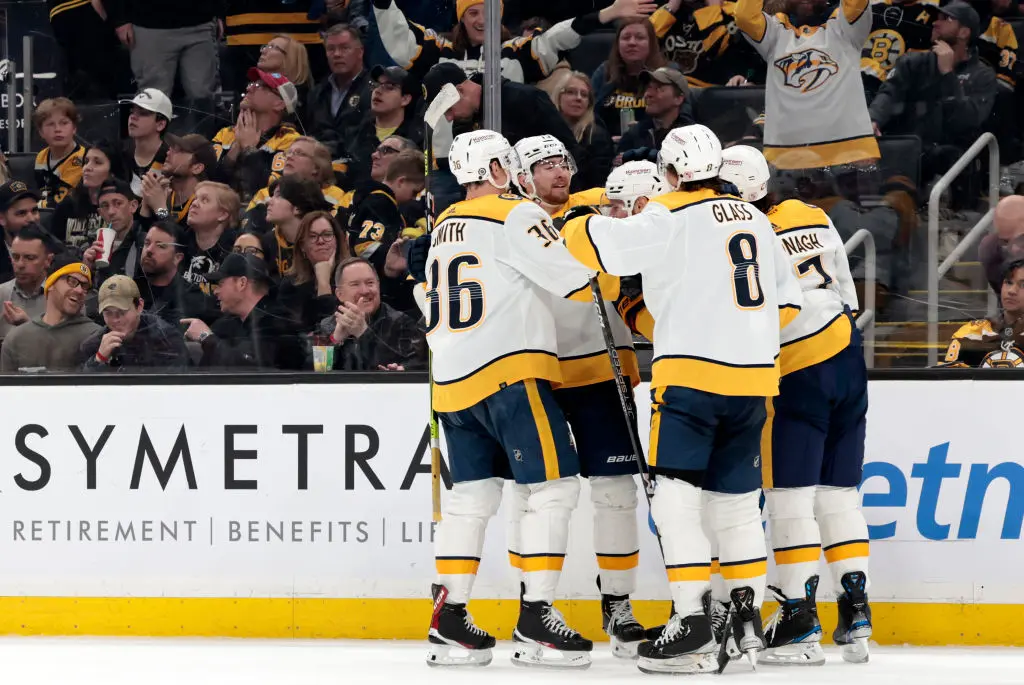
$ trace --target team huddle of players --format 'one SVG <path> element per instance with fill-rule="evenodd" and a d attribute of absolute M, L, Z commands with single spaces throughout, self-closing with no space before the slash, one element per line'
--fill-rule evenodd
<path fill-rule="evenodd" d="M 658 163 L 630 162 L 613 170 L 605 188 L 569 195 L 575 161 L 551 135 L 527 138 L 512 147 L 498 132 L 481 130 L 455 137 L 448 161 L 467 198 L 439 215 L 426 259 L 423 305 L 432 357 L 433 406 L 444 429 L 453 483 L 435 539 L 437 577 L 429 636 L 431 665 L 487 665 L 495 639 L 475 624 L 466 609 L 482 553 L 486 525 L 499 508 L 505 482 L 513 480 L 508 538 L 511 563 L 520 573 L 522 591 L 513 664 L 575 668 L 589 667 L 593 644 L 569 626 L 553 604 L 567 548 L 570 517 L 580 494 L 580 475 L 590 482 L 603 621 L 617 657 L 634 658 L 643 672 L 700 673 L 745 654 L 756 663 L 816 665 L 825 661 L 816 606 L 819 560 L 823 549 L 836 592 L 839 620 L 833 636 L 847 662 L 867 662 L 872 619 L 867 599 L 868 534 L 857 496 L 864 451 L 867 376 L 854 316 L 858 305 L 843 244 L 824 211 L 792 199 L 776 205 L 768 190 L 769 168 L 760 151 L 740 145 L 725 150 L 710 129 L 697 125 L 672 130 L 659 150 Z M 635 591 L 639 546 L 636 514 L 638 465 L 614 376 L 589 284 L 596 275 L 624 373 L 634 386 L 640 381 L 630 328 L 653 341 L 650 441 L 646 460 L 655 485 L 650 505 L 664 559 L 674 609 L 666 625 L 646 629 L 634 618 L 629 597 Z M 763 489 L 776 570 L 773 587 L 767 585 L 767 554 L 759 501 Z M 780 607 L 763 627 L 760 609 L 768 590 Z M 611 205 L 604 214 L 593 208 L 603 194 Z"/>

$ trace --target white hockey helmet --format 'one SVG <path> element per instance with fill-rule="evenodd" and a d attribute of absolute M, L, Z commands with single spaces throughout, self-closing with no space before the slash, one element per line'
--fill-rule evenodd
<path fill-rule="evenodd" d="M 768 164 L 762 153 L 753 147 L 745 145 L 735 145 L 724 150 L 722 154 L 722 164 L 719 176 L 722 180 L 733 184 L 738 188 L 741 198 L 748 202 L 753 202 L 764 198 L 768 192 L 768 185 L 771 175 Z"/>
<path fill-rule="evenodd" d="M 497 132 L 483 129 L 455 136 L 450 148 L 448 158 L 450 168 L 458 183 L 463 185 L 485 181 L 502 190 L 508 188 L 510 180 L 517 170 L 519 165 L 515 152 L 506 138 Z M 495 159 L 508 174 L 508 180 L 503 184 L 498 184 L 491 173 L 490 164 Z"/>
<path fill-rule="evenodd" d="M 656 165 L 648 161 L 631 161 L 613 169 L 606 182 L 606 195 L 609 200 L 623 201 L 627 213 L 632 214 L 636 201 L 642 197 L 649 199 L 669 191 L 668 186 L 658 173 Z"/>
<path fill-rule="evenodd" d="M 530 185 L 534 187 L 533 168 L 536 163 L 552 157 L 563 157 L 568 165 L 570 176 L 575 175 L 577 171 L 575 161 L 562 142 L 553 136 L 548 134 L 526 137 L 515 144 L 514 148 L 521 166 L 518 173 L 525 174 Z"/>
<path fill-rule="evenodd" d="M 704 125 L 694 124 L 671 130 L 662 143 L 658 156 L 658 171 L 663 178 L 667 178 L 667 170 L 669 166 L 673 167 L 678 177 L 678 183 L 707 179 L 716 177 L 722 164 L 722 149 L 720 141 L 714 133 Z"/>

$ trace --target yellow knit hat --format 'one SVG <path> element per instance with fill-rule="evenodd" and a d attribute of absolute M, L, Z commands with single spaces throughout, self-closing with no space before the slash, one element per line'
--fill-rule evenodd
<path fill-rule="evenodd" d="M 461 21 L 466 11 L 472 6 L 484 4 L 484 0 L 457 0 L 457 20 Z M 503 2 L 501 2 L 502 13 L 503 11 Z"/>

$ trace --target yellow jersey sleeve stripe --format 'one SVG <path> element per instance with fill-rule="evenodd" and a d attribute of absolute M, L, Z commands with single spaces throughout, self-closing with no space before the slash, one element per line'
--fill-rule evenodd
<path fill-rule="evenodd" d="M 536 384 L 536 380 L 531 378 L 524 381 L 528 401 L 535 424 L 540 442 L 545 471 L 546 480 L 555 480 L 560 478 L 557 451 L 550 423 Z"/>
<path fill-rule="evenodd" d="M 767 558 L 762 559 L 748 560 L 736 562 L 720 562 L 722 578 L 726 580 L 741 580 L 753 578 L 767 574 Z"/>
<path fill-rule="evenodd" d="M 559 363 L 562 380 L 556 387 L 563 388 L 582 387 L 614 379 L 614 372 L 609 358 L 606 351 L 574 357 L 559 357 Z M 623 375 L 627 376 L 633 387 L 639 384 L 640 380 L 639 366 L 635 352 L 631 347 L 623 346 L 616 348 L 618 353 Z"/>
<path fill-rule="evenodd" d="M 639 551 L 626 554 L 596 554 L 597 562 L 600 570 L 615 571 L 627 571 L 638 567 L 639 559 Z"/>
<path fill-rule="evenodd" d="M 666 566 L 666 570 L 669 582 L 710 582 L 711 571 L 710 564 L 699 563 L 697 564 L 692 564 L 674 565 Z"/>
<path fill-rule="evenodd" d="M 556 383 L 561 382 L 561 375 L 556 354 L 546 351 L 526 350 L 512 353 L 493 360 L 467 375 L 451 381 L 434 381 L 433 397 L 435 410 L 447 412 L 464 409 L 477 403 L 499 391 L 502 384 L 508 385 L 528 379 L 543 379 Z"/>
<path fill-rule="evenodd" d="M 437 572 L 442 575 L 475 575 L 478 571 L 480 562 L 480 558 L 464 557 L 435 557 L 435 564 Z"/>
<path fill-rule="evenodd" d="M 825 548 L 824 550 L 826 561 L 830 563 L 854 558 L 869 557 L 869 542 L 866 540 L 855 540 L 836 544 Z"/>
<path fill-rule="evenodd" d="M 780 306 L 780 328 L 783 328 L 793 322 L 799 314 L 801 308 L 799 306 L 790 304 L 784 304 Z"/>
<path fill-rule="evenodd" d="M 521 555 L 521 564 L 520 568 L 524 572 L 561 571 L 564 566 L 565 555 L 543 554 L 529 555 Z"/>
<path fill-rule="evenodd" d="M 820 559 L 821 553 L 821 547 L 817 544 L 806 545 L 786 548 L 782 548 L 774 550 L 774 558 L 776 565 L 786 565 L 802 563 L 811 563 L 816 562 Z"/>
<path fill-rule="evenodd" d="M 652 368 L 652 387 L 659 388 L 670 386 L 688 387 L 715 394 L 730 396 L 777 396 L 780 375 L 778 359 L 771 365 L 735 365 L 708 359 L 683 355 L 661 356 L 653 361 Z"/>

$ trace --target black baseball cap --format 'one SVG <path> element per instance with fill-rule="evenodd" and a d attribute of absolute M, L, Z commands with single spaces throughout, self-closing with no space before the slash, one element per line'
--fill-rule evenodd
<path fill-rule="evenodd" d="M 217 284 L 226 278 L 235 277 L 244 277 L 270 284 L 272 281 L 265 261 L 252 255 L 237 253 L 228 254 L 217 270 L 207 275 L 207 279 L 210 283 Z"/>
<path fill-rule="evenodd" d="M 399 86 L 403 95 L 410 95 L 415 99 L 422 94 L 422 89 L 420 84 L 416 78 L 403 68 L 396 66 L 385 67 L 381 65 L 375 65 L 370 72 L 370 79 L 376 82 L 380 82 L 382 78 L 388 82 Z"/>
<path fill-rule="evenodd" d="M 26 197 L 31 197 L 38 202 L 40 198 L 39 194 L 35 191 L 29 188 L 24 182 L 17 180 L 12 180 L 0 186 L 0 211 L 5 211 L 14 203 Z"/>
<path fill-rule="evenodd" d="M 433 100 L 446 84 L 451 84 L 457 86 L 468 80 L 465 71 L 453 62 L 443 62 L 435 65 L 428 71 L 423 81 L 424 90 L 428 103 Z"/>
<path fill-rule="evenodd" d="M 98 199 L 107 194 L 120 194 L 130 201 L 138 199 L 131 187 L 128 183 L 120 179 L 113 178 L 106 181 L 101 185 L 97 195 Z"/>
<path fill-rule="evenodd" d="M 977 39 L 981 32 L 981 21 L 978 12 L 969 4 L 961 0 L 953 0 L 953 1 L 939 7 L 937 11 L 957 21 L 963 26 L 969 28 L 971 35 L 971 40 Z"/>

